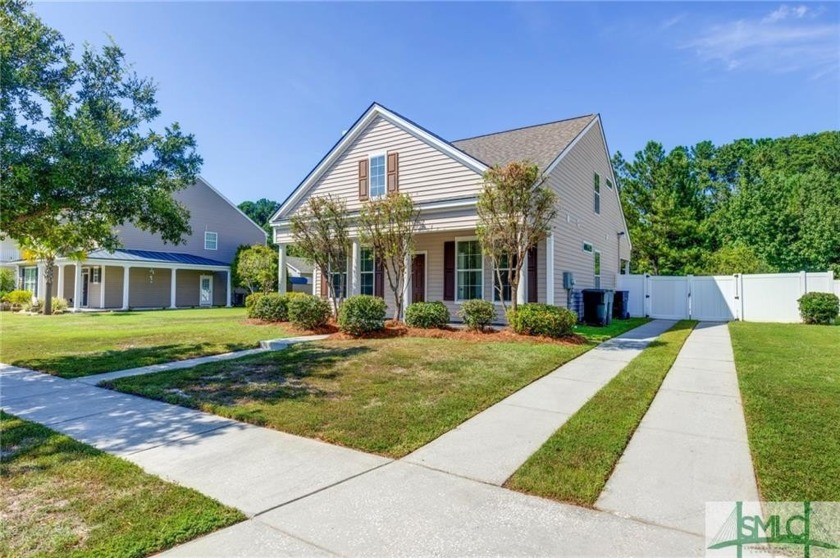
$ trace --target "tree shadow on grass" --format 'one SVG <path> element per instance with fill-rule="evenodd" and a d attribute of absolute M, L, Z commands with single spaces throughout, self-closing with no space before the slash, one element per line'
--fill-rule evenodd
<path fill-rule="evenodd" d="M 192 344 L 175 344 L 133 348 L 69 355 L 56 355 L 40 358 L 19 359 L 11 363 L 16 366 L 37 370 L 69 379 L 175 361 L 221 353 L 255 348 L 255 344 L 245 343 L 230 343 L 222 345 L 207 343 L 194 343 Z"/>

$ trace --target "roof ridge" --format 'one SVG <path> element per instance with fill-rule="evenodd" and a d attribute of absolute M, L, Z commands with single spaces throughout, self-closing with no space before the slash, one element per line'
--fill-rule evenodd
<path fill-rule="evenodd" d="M 582 115 L 576 116 L 538 124 L 535 124 L 513 128 L 496 132 L 482 134 L 450 141 L 449 143 L 453 144 L 458 142 L 481 138 L 489 136 L 498 135 L 505 133 L 513 132 L 537 127 L 546 126 L 563 122 L 589 117 L 595 117 L 597 113 L 590 113 Z"/>

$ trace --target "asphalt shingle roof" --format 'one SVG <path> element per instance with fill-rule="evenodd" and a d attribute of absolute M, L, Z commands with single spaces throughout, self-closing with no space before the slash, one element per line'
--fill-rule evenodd
<path fill-rule="evenodd" d="M 543 170 L 561 153 L 597 115 L 592 114 L 550 123 L 532 126 L 449 142 L 451 145 L 490 166 L 498 165 L 502 166 L 513 161 L 528 160 L 536 164 Z"/>
<path fill-rule="evenodd" d="M 124 249 L 120 249 L 110 252 L 102 249 L 98 249 L 87 254 L 87 259 L 96 259 L 141 262 L 152 263 L 157 262 L 189 264 L 194 265 L 221 266 L 229 267 L 229 264 L 223 262 L 189 254 L 172 252 L 164 252 Z"/>

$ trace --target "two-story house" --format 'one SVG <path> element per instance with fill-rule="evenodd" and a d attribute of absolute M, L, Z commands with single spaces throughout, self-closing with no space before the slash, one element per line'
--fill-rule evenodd
<path fill-rule="evenodd" d="M 266 244 L 266 235 L 262 228 L 251 220 L 217 190 L 200 177 L 193 185 L 172 195 L 190 211 L 191 234 L 179 245 L 166 244 L 159 236 L 141 230 L 131 225 L 123 225 L 118 231 L 122 247 L 114 252 L 98 249 L 90 252 L 82 262 L 60 257 L 54 270 L 53 295 L 67 299 L 74 310 L 91 309 L 167 308 L 231 305 L 231 264 L 239 245 Z M 23 260 L 13 244 L 6 242 L 5 253 L 14 258 L 3 260 L 2 265 L 16 267 L 20 287 L 42 299 L 46 288 L 43 265 Z"/>
<path fill-rule="evenodd" d="M 630 243 L 600 116 L 595 114 L 449 142 L 393 111 L 374 103 L 350 128 L 284 202 L 272 219 L 275 242 L 280 245 L 280 258 L 284 260 L 284 246 L 293 242 L 289 219 L 313 196 L 334 195 L 345 199 L 349 213 L 356 216 L 364 201 L 393 192 L 409 193 L 420 211 L 420 228 L 409 274 L 408 301 L 443 301 L 454 315 L 461 302 L 472 298 L 499 301 L 500 295 L 494 284 L 496 275 L 474 234 L 477 222 L 476 200 L 483 187 L 483 173 L 492 166 L 525 159 L 537 164 L 546 177 L 544 184 L 558 194 L 559 204 L 549 237 L 529 253 L 518 293 L 505 289 L 505 298 L 516 296 L 519 302 L 537 302 L 574 307 L 575 293 L 586 287 L 614 288 L 617 273 L 630 257 Z M 349 295 L 362 293 L 384 296 L 389 304 L 393 297 L 383 283 L 374 254 L 355 237 L 346 270 Z M 315 269 L 314 292 L 325 296 L 327 291 L 324 279 Z M 563 272 L 572 272 L 575 283 L 573 289 L 564 289 Z M 281 286 L 285 285 L 285 265 L 280 265 Z"/>

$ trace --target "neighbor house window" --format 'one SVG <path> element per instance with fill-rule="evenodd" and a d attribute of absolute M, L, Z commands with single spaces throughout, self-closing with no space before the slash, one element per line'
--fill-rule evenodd
<path fill-rule="evenodd" d="M 596 173 L 594 173 L 593 185 L 594 187 L 594 213 L 600 214 L 600 176 Z"/>
<path fill-rule="evenodd" d="M 480 244 L 476 239 L 467 241 L 456 241 L 456 298 L 460 300 L 481 299 L 483 291 L 483 265 Z"/>
<path fill-rule="evenodd" d="M 601 253 L 598 251 L 594 251 L 593 257 L 594 279 L 594 285 L 596 289 L 601 287 Z"/>
<path fill-rule="evenodd" d="M 386 191 L 386 166 L 385 155 L 379 155 L 370 157 L 370 190 L 369 188 L 370 197 L 376 197 L 383 196 Z"/>
<path fill-rule="evenodd" d="M 204 238 L 204 246 L 205 250 L 217 250 L 218 246 L 218 233 L 214 232 L 206 231 Z"/>
<path fill-rule="evenodd" d="M 38 272 L 37 267 L 26 267 L 23 271 L 23 290 L 31 292 L 33 296 L 37 296 Z"/>
<path fill-rule="evenodd" d="M 101 268 L 99 267 L 95 267 L 91 268 L 90 282 L 93 283 L 100 283 L 101 281 Z"/>
<path fill-rule="evenodd" d="M 583 245 L 583 251 L 588 253 L 592 253 L 593 251 L 593 245 L 590 243 L 584 242 Z"/>
<path fill-rule="evenodd" d="M 369 248 L 361 248 L 360 253 L 360 294 L 369 295 L 374 295 L 375 287 L 375 264 L 373 250 Z"/>
<path fill-rule="evenodd" d="M 509 272 L 511 268 L 512 259 L 505 254 L 500 259 L 498 269 L 498 273 L 494 273 L 494 300 L 498 302 L 502 300 L 500 297 L 499 286 L 500 285 L 504 302 L 510 302 L 512 299 L 511 285 L 509 279 Z"/>

